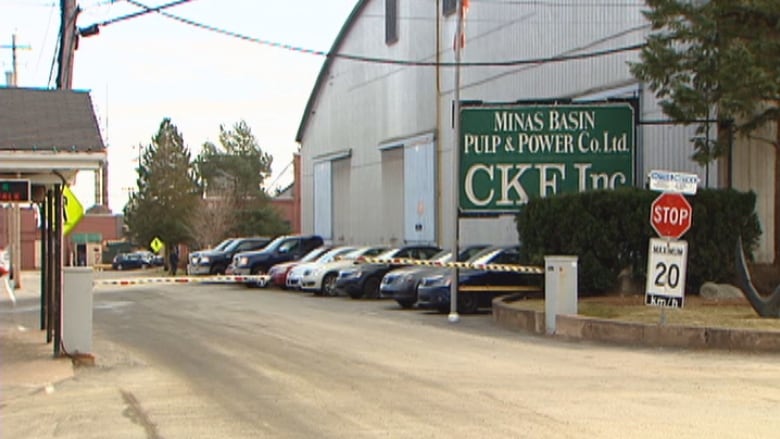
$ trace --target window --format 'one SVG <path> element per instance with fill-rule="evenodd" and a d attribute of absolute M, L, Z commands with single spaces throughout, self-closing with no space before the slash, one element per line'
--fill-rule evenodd
<path fill-rule="evenodd" d="M 398 6 L 398 0 L 385 0 L 386 9 L 385 14 L 386 23 L 385 24 L 386 29 L 385 38 L 385 42 L 389 45 L 398 42 L 398 18 L 397 14 Z"/>
<path fill-rule="evenodd" d="M 442 5 L 442 13 L 444 16 L 448 16 L 456 12 L 457 6 L 457 0 L 443 0 Z"/>

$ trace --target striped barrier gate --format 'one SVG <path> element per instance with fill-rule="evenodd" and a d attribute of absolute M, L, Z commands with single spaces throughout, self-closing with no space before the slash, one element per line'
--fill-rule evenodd
<path fill-rule="evenodd" d="M 248 276 L 202 276 L 194 277 L 190 276 L 184 277 L 143 277 L 128 279 L 100 279 L 92 281 L 94 286 L 123 286 L 136 285 L 159 284 L 241 284 L 254 283 L 261 287 L 267 286 L 270 279 L 269 275 L 250 275 Z"/>
<path fill-rule="evenodd" d="M 383 259 L 371 257 L 364 257 L 357 260 L 360 262 L 399 265 L 412 265 L 438 267 L 448 268 L 471 269 L 490 271 L 499 271 L 516 272 L 534 274 L 544 274 L 544 268 L 536 266 L 529 266 L 509 264 L 475 264 L 463 262 L 443 262 L 422 260 L 407 258 L 401 258 Z"/>

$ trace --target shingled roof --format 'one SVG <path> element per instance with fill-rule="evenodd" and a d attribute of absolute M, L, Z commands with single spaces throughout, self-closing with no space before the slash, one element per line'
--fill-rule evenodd
<path fill-rule="evenodd" d="M 0 88 L 0 150 L 29 151 L 104 152 L 105 148 L 94 113 L 90 95 L 87 91 L 19 88 Z"/>

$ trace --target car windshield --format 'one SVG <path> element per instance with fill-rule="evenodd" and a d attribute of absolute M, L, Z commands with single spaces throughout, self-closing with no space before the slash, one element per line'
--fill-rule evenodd
<path fill-rule="evenodd" d="M 452 252 L 448 250 L 443 250 L 441 251 L 430 258 L 431 261 L 444 263 L 446 262 L 450 262 L 452 259 Z"/>
<path fill-rule="evenodd" d="M 393 249 L 388 249 L 381 253 L 376 256 L 376 258 L 381 259 L 390 259 L 394 258 L 396 254 L 400 251 L 400 248 L 391 248 Z"/>
<path fill-rule="evenodd" d="M 361 247 L 350 252 L 344 255 L 343 254 L 343 259 L 348 259 L 353 260 L 358 258 L 362 256 L 375 256 L 382 252 L 386 250 L 386 248 L 376 247 Z"/>
<path fill-rule="evenodd" d="M 301 258 L 299 262 L 311 262 L 317 260 L 325 254 L 330 253 L 326 247 L 319 247 L 312 250 L 303 257 Z"/>
<path fill-rule="evenodd" d="M 492 247 L 484 250 L 478 253 L 471 258 L 467 260 L 468 263 L 477 264 L 486 264 L 490 262 L 494 257 L 504 249 Z"/>
<path fill-rule="evenodd" d="M 230 238 L 228 239 L 226 239 L 219 244 L 213 249 L 217 251 L 221 251 L 223 250 L 235 240 L 236 239 Z"/>
<path fill-rule="evenodd" d="M 286 241 L 289 237 L 285 236 L 281 236 L 276 238 L 266 245 L 263 249 L 265 251 L 273 252 L 277 250 L 280 245 Z"/>
<path fill-rule="evenodd" d="M 329 262 L 333 260 L 337 257 L 345 257 L 345 258 L 349 257 L 348 253 L 355 251 L 354 247 L 340 247 L 331 250 L 320 256 L 316 261 L 316 262 L 320 263 Z"/>

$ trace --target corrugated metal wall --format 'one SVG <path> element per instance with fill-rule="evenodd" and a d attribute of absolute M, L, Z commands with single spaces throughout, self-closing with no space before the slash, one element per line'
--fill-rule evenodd
<path fill-rule="evenodd" d="M 639 120 L 655 122 L 637 128 L 637 185 L 652 168 L 696 173 L 713 188 L 718 180 L 717 169 L 698 166 L 691 160 L 693 129 L 657 123 L 665 119 L 653 95 L 631 76 L 627 63 L 638 60 L 638 50 L 621 50 L 644 43 L 650 28 L 641 13 L 645 2 L 637 0 L 602 2 L 545 0 L 529 1 L 501 1 L 473 0 L 466 20 L 466 46 L 462 53 L 461 80 L 458 88 L 461 101 L 508 102 L 560 99 L 586 100 L 615 97 L 639 97 Z M 403 238 L 403 196 L 403 157 L 378 148 L 423 133 L 435 133 L 436 239 L 440 245 L 451 246 L 455 235 L 453 228 L 455 211 L 452 182 L 454 133 L 455 68 L 451 64 L 438 67 L 388 64 L 336 59 L 320 90 L 302 140 L 302 229 L 310 231 L 315 223 L 313 158 L 349 148 L 353 155 L 333 171 L 334 191 L 342 195 L 333 195 L 334 239 L 349 243 L 393 243 Z M 399 1 L 399 42 L 388 46 L 384 40 L 384 0 L 369 1 L 344 40 L 340 53 L 396 60 L 454 62 L 453 46 L 457 14 L 441 17 L 441 2 L 433 0 Z M 460 244 L 476 242 L 504 243 L 517 241 L 512 216 L 495 219 L 465 219 L 460 222 Z"/>

